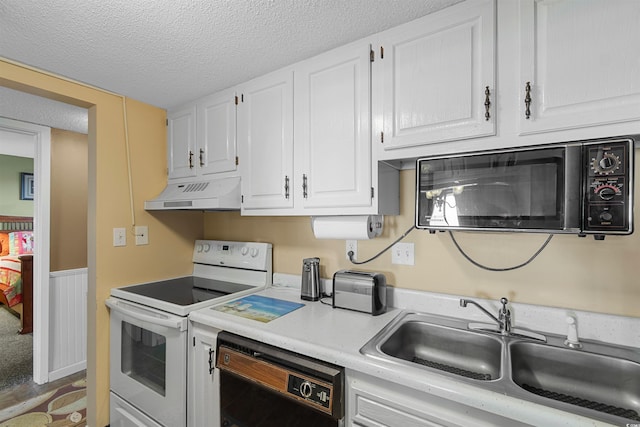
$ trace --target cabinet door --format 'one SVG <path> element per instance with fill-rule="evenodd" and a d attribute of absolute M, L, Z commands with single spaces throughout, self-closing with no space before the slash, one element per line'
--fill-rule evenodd
<path fill-rule="evenodd" d="M 638 59 L 640 50 L 640 2 L 600 0 L 589 1 L 567 0 L 540 1 L 526 0 L 520 2 L 520 38 L 521 60 L 520 83 L 520 133 L 529 133 L 581 127 L 640 119 L 640 63 Z M 528 115 L 525 101 L 525 88 L 529 81 L 531 102 Z"/>
<path fill-rule="evenodd" d="M 289 68 L 249 82 L 239 90 L 241 98 L 238 108 L 238 141 L 241 155 L 242 169 L 242 209 L 288 208 L 293 207 L 293 198 L 292 189 L 294 184 L 293 169 L 293 71 Z"/>
<path fill-rule="evenodd" d="M 232 171 L 236 170 L 236 97 L 235 90 L 228 90 L 199 100 L 197 107 L 197 137 L 198 147 L 197 160 L 199 167 L 199 173 L 203 175 Z"/>
<path fill-rule="evenodd" d="M 294 93 L 296 109 L 295 125 L 296 177 L 300 188 L 296 187 L 296 195 L 300 195 L 303 208 L 322 207 L 354 207 L 371 205 L 371 190 L 370 85 L 370 43 L 360 43 L 335 50 L 299 64 L 296 68 L 295 89 Z"/>
<path fill-rule="evenodd" d="M 374 427 L 385 427 L 466 426 L 490 427 L 497 426 L 529 426 L 529 424 L 462 403 L 444 398 L 354 371 L 347 371 L 346 390 L 346 425 Z"/>
<path fill-rule="evenodd" d="M 376 84 L 376 100 L 382 99 L 383 135 L 377 128 L 373 140 L 383 144 L 384 150 L 495 134 L 494 94 L 495 68 L 495 4 L 493 0 L 470 0 L 388 31 L 381 36 L 381 48 L 375 50 L 378 64 L 374 63 L 374 75 L 381 69 L 382 81 Z M 489 105 L 485 107 L 487 89 L 489 93 Z"/>
<path fill-rule="evenodd" d="M 168 178 L 179 178 L 196 176 L 197 170 L 195 166 L 197 161 L 196 147 L 196 106 L 195 104 L 167 112 L 168 161 Z"/>
<path fill-rule="evenodd" d="M 214 369 L 217 334 L 220 331 L 214 328 L 196 326 L 190 329 L 189 346 L 189 368 L 187 406 L 187 426 L 219 425 L 219 372 Z"/>

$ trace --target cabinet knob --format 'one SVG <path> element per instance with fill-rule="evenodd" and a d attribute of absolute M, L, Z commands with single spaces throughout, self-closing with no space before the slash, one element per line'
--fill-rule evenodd
<path fill-rule="evenodd" d="M 530 107 L 532 99 L 531 96 L 531 86 L 530 82 L 526 82 L 525 89 L 525 100 L 524 100 L 526 108 L 525 111 L 525 115 L 526 119 L 530 119 L 531 114 Z"/>
<path fill-rule="evenodd" d="M 308 194 L 307 191 L 308 186 L 307 181 L 307 175 L 305 174 L 303 174 L 303 186 L 302 184 L 303 190 L 303 196 L 306 200 Z"/>
<path fill-rule="evenodd" d="M 485 120 L 489 122 L 490 116 L 490 108 L 491 104 L 490 99 L 490 91 L 489 86 L 486 86 L 485 95 L 485 100 L 484 104 L 485 108 Z"/>
<path fill-rule="evenodd" d="M 289 199 L 289 177 L 287 176 L 285 176 L 285 187 L 284 185 L 285 193 L 285 198 L 288 199 Z"/>

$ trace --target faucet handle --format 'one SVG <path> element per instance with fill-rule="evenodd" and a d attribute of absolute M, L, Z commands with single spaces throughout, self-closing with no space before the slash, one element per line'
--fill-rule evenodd
<path fill-rule="evenodd" d="M 501 322 L 501 326 L 503 333 L 509 333 L 511 330 L 511 315 L 510 311 L 507 307 L 508 299 L 503 296 L 500 301 L 502 305 L 502 307 L 499 313 L 499 319 Z"/>
<path fill-rule="evenodd" d="M 500 300 L 500 301 L 502 305 L 501 313 L 503 313 L 503 314 L 508 312 L 507 305 L 509 301 L 508 300 L 506 297 L 502 297 Z"/>

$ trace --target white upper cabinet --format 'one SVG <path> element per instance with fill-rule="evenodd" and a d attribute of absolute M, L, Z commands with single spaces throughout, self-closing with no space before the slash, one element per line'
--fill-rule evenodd
<path fill-rule="evenodd" d="M 288 68 L 248 82 L 239 88 L 240 100 L 238 107 L 238 139 L 243 172 L 241 182 L 243 200 L 241 208 L 243 213 L 251 213 L 251 209 L 288 209 L 293 207 L 293 187 L 294 183 L 293 168 L 293 71 Z"/>
<path fill-rule="evenodd" d="M 303 208 L 360 207 L 372 206 L 372 173 L 370 107 L 370 83 L 371 77 L 370 44 L 362 42 L 312 58 L 297 65 L 295 69 L 294 104 L 296 108 L 295 121 L 296 183 L 301 185 L 295 192 Z"/>
<path fill-rule="evenodd" d="M 597 0 L 588 1 L 570 0 L 537 1 L 521 0 L 520 5 L 520 133 L 522 134 L 600 125 L 640 119 L 640 1 L 623 1 Z M 528 109 L 525 103 L 527 83 L 530 88 L 529 94 L 530 100 Z"/>
<path fill-rule="evenodd" d="M 199 177 L 226 172 L 232 172 L 237 169 L 236 152 L 236 115 L 235 94 L 232 89 L 205 97 L 179 108 L 167 112 L 168 124 L 168 153 L 169 179 L 179 179 L 193 177 Z"/>
<path fill-rule="evenodd" d="M 195 160 L 196 142 L 196 106 L 194 104 L 167 112 L 168 163 L 168 175 L 169 179 L 178 178 L 192 177 L 196 176 Z"/>
<path fill-rule="evenodd" d="M 369 42 L 362 41 L 339 48 L 250 82 L 240 88 L 241 99 L 238 109 L 238 137 L 242 170 L 242 215 L 329 215 L 398 214 L 399 172 L 373 161 L 371 143 L 371 48 Z"/>
<path fill-rule="evenodd" d="M 228 172 L 236 170 L 236 97 L 235 90 L 228 90 L 203 98 L 197 102 L 197 139 L 198 143 L 197 160 L 199 173 L 203 175 L 215 173 Z"/>
<path fill-rule="evenodd" d="M 374 143 L 382 143 L 385 150 L 495 134 L 496 128 L 494 101 L 495 83 L 495 55 L 496 33 L 494 0 L 469 0 L 379 34 L 379 45 L 375 46 L 374 78 L 375 120 Z"/>

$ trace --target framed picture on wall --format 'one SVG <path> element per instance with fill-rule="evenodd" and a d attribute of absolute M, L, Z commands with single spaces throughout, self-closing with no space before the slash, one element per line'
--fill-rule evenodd
<path fill-rule="evenodd" d="M 33 173 L 20 173 L 20 200 L 34 200 L 34 178 Z"/>

